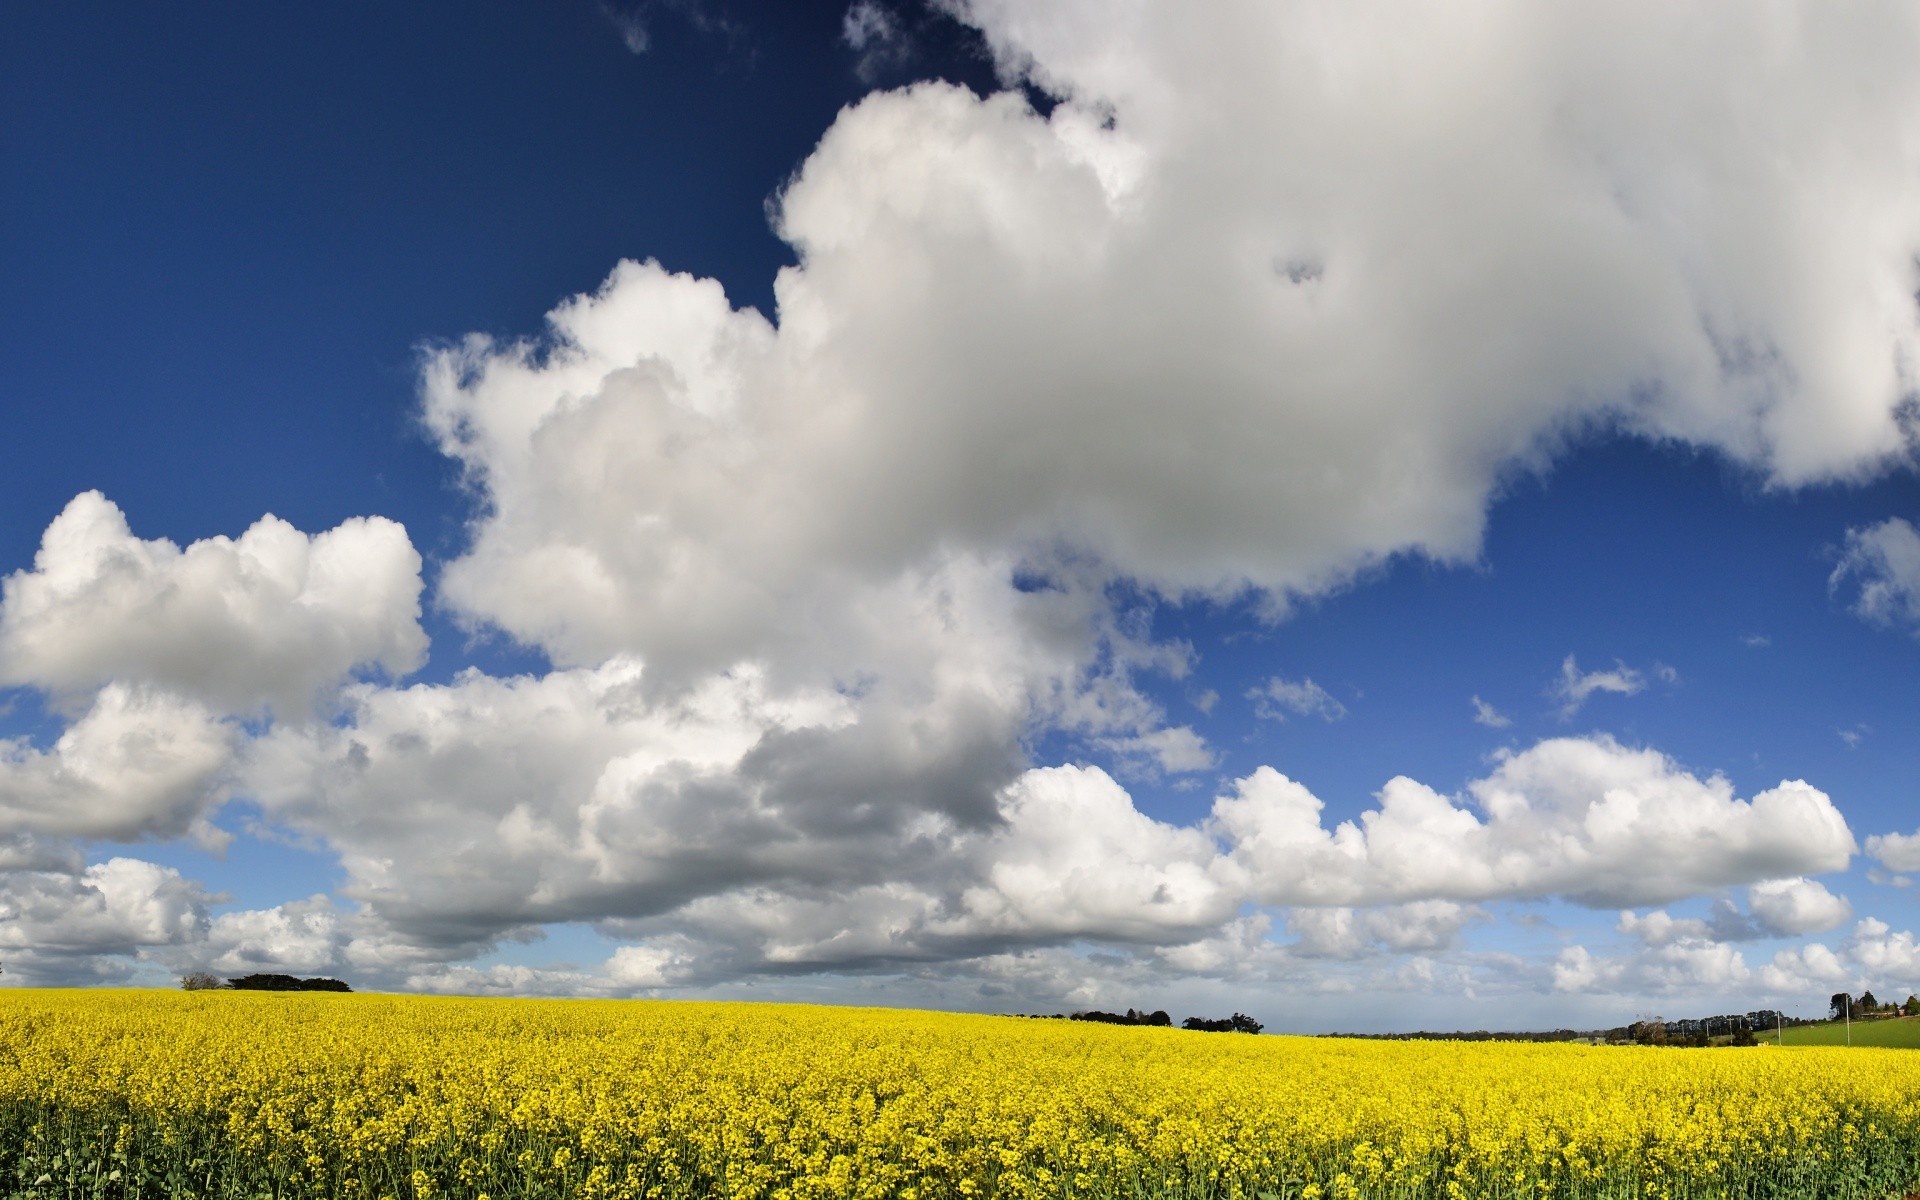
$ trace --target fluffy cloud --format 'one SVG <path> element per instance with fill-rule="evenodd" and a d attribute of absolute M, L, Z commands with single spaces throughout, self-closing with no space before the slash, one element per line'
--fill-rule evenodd
<path fill-rule="evenodd" d="M 1351 908 L 1296 908 L 1287 917 L 1288 929 L 1299 939 L 1291 949 L 1302 957 L 1355 958 L 1384 950 L 1396 953 L 1429 953 L 1449 950 L 1467 924 L 1491 919 L 1486 910 L 1443 900 L 1426 900 L 1358 912 Z"/>
<path fill-rule="evenodd" d="M 217 847 L 225 837 L 201 819 L 221 797 L 220 783 L 232 759 L 238 733 L 195 702 L 145 687 L 114 683 L 102 689 L 84 715 L 67 726 L 50 749 L 40 750 L 22 739 L 0 740 L 0 834 L 72 836 L 130 841 L 145 837 L 169 837 L 191 832 Z"/>
<path fill-rule="evenodd" d="M 1113 778 L 1093 767 L 1017 768 L 989 721 L 980 740 L 929 741 L 927 728 L 884 730 L 854 697 L 826 692 L 806 702 L 773 697 L 763 677 L 743 671 L 676 698 L 650 697 L 637 664 L 621 663 L 510 681 L 471 675 L 450 685 L 353 689 L 346 724 L 279 729 L 255 745 L 242 775 L 267 814 L 333 846 L 349 873 L 347 894 L 366 905 L 367 937 L 413 948 L 420 962 L 455 960 L 550 921 L 586 921 L 643 948 L 659 979 L 712 983 L 750 973 L 840 969 L 963 959 L 1087 940 L 1165 954 L 1212 939 L 1254 905 L 1289 905 L 1302 957 L 1439 951 L 1491 900 L 1559 896 L 1587 905 L 1657 902 L 1748 883 L 1753 918 L 1775 933 L 1809 931 L 1845 904 L 1799 874 L 1845 867 L 1853 840 L 1825 795 L 1793 782 L 1741 801 L 1722 778 L 1698 779 L 1659 755 L 1596 738 L 1551 740 L 1504 759 L 1456 801 L 1402 777 L 1382 789 L 1379 807 L 1329 830 L 1318 798 L 1267 767 L 1237 781 L 1202 824 L 1183 826 L 1147 817 Z M 982 794 L 983 762 L 997 762 L 1002 782 Z"/>
<path fill-rule="evenodd" d="M 1748 889 L 1749 905 L 1754 921 L 1767 935 L 1789 937 L 1822 932 L 1838 927 L 1852 916 L 1852 908 L 1844 897 L 1835 896 L 1817 881 L 1796 878 L 1765 882 Z"/>
<path fill-rule="evenodd" d="M 1775 994 L 1817 994 L 1823 988 L 1847 984 L 1854 974 L 1848 965 L 1828 946 L 1818 942 L 1779 951 L 1760 971 L 1760 982 Z"/>
<path fill-rule="evenodd" d="M 719 285 L 632 262 L 552 315 L 548 346 L 473 339 L 434 358 L 424 393 L 432 430 L 486 495 L 472 547 L 446 574 L 446 597 L 462 611 L 584 666 L 621 651 L 694 669 L 786 651 L 800 628 L 860 659 L 836 611 L 943 553 L 1043 561 L 1062 547 L 1161 594 L 1261 588 L 1276 607 L 1400 551 L 1470 559 L 1500 472 L 1544 459 L 1573 428 L 1606 423 L 1719 449 L 1786 482 L 1860 474 L 1904 452 L 1899 407 L 1911 389 L 1913 254 L 1920 241 L 1907 122 L 1920 90 L 1905 66 L 1915 18 L 1895 8 L 1759 22 L 1730 2 L 1682 12 L 1585 3 L 1541 16 L 1501 2 L 1444 18 L 1377 3 L 1309 17 L 1303 8 L 1136 6 L 1120 17 L 1075 1 L 954 4 L 986 33 L 1004 68 L 1067 98 L 1043 118 L 1014 91 L 989 97 L 935 84 L 872 96 L 841 114 L 780 199 L 779 229 L 801 259 L 777 280 L 778 324 L 730 306 Z"/>
<path fill-rule="evenodd" d="M 1605 737 L 1552 739 L 1501 759 L 1494 773 L 1467 786 L 1474 803 L 1464 806 L 1405 776 L 1393 779 L 1380 791 L 1380 806 L 1329 831 L 1320 820 L 1322 802 L 1302 786 L 1267 767 L 1237 782 L 1235 795 L 1217 801 L 1212 819 L 1268 903 L 1347 905 L 1439 898 L 1465 901 L 1555 895 L 1595 907 L 1658 903 L 1735 884 L 1844 869 L 1855 847 L 1845 822 L 1826 795 L 1803 783 L 1789 782 L 1741 801 L 1724 778 L 1698 779 L 1655 751 L 1629 749 Z"/>
<path fill-rule="evenodd" d="M 1630 956 L 1596 956 L 1584 946 L 1571 946 L 1561 952 L 1553 967 L 1553 987 L 1560 992 L 1614 994 L 1677 994 L 1706 992 L 1719 995 L 1745 986 L 1754 975 L 1741 953 L 1730 945 L 1708 941 L 1687 940 L 1654 946 Z"/>
<path fill-rule="evenodd" d="M 960 960 L 1058 976 L 1066 946 L 1091 938 L 1153 963 L 1274 962 L 1248 905 L 1290 906 L 1303 951 L 1444 946 L 1480 901 L 1547 896 L 1617 908 L 1753 885 L 1751 917 L 1790 927 L 1828 918 L 1834 897 L 1757 886 L 1845 867 L 1854 841 L 1825 794 L 1794 781 L 1741 800 L 1727 783 L 1605 739 L 1555 739 L 1507 756 L 1457 798 L 1401 776 L 1359 818 L 1327 827 L 1320 799 L 1269 767 L 1242 778 L 1195 826 L 1153 820 L 1097 768 L 1030 766 L 1039 737 L 1061 734 L 1165 772 L 1206 767 L 1212 752 L 1134 687 L 1138 674 L 1183 675 L 1192 650 L 1155 640 L 1141 608 L 1171 596 L 1247 594 L 1270 618 L 1399 554 L 1472 561 L 1496 486 L 1594 428 L 1712 448 L 1784 485 L 1871 473 L 1904 452 L 1901 409 L 1914 386 L 1916 20 L 1908 9 L 1573 3 L 1544 14 L 1513 0 L 1442 12 L 1375 0 L 1343 7 L 951 0 L 944 7 L 982 29 L 1004 76 L 1063 98 L 1043 116 L 1016 90 L 985 98 L 937 83 L 872 96 L 842 113 L 778 200 L 777 227 L 799 259 L 776 280 L 777 320 L 732 306 L 719 284 L 633 262 L 553 312 L 543 340 L 470 339 L 431 355 L 422 384 L 425 422 L 477 496 L 469 546 L 445 568 L 438 599 L 465 624 L 543 649 L 558 668 L 542 677 L 346 687 L 338 722 L 301 719 L 357 668 L 403 674 L 420 663 L 420 561 L 398 525 L 369 518 L 311 537 L 275 520 L 185 548 L 135 538 L 104 498 L 80 496 L 50 529 L 34 568 L 8 578 L 0 618 L 0 681 L 43 689 L 74 715 L 71 747 L 8 746 L 0 832 L 159 836 L 190 827 L 224 761 L 220 714 L 277 715 L 234 772 L 241 795 L 340 854 L 352 913 L 305 901 L 215 921 L 204 947 L 222 964 L 361 962 L 424 986 L 535 986 L 534 977 L 448 964 L 550 921 L 590 921 L 635 943 L 601 967 L 537 985 L 644 987 L 733 976 Z M 114 755 L 139 705 L 167 753 L 145 783 Z M 1725 946 L 1672 938 L 1663 970 L 1735 979 Z M 1642 685 L 1631 671 L 1584 674 L 1568 659 L 1564 703 Z M 1324 689 L 1281 681 L 1267 704 L 1337 716 Z"/>
<path fill-rule="evenodd" d="M 1888 870 L 1896 872 L 1920 871 L 1920 833 L 1910 834 L 1869 835 L 1865 843 L 1866 852 Z"/>
<path fill-rule="evenodd" d="M 123 979 L 130 969 L 125 959 L 150 950 L 191 944 L 204 937 L 208 926 L 207 906 L 217 899 L 173 869 L 136 859 L 117 857 L 76 872 L 57 870 L 17 870 L 0 872 L 0 949 L 7 950 L 7 971 L 29 983 L 58 984 Z"/>
<path fill-rule="evenodd" d="M 1905 520 L 1893 518 L 1872 526 L 1849 530 L 1841 559 L 1830 577 L 1830 587 L 1837 592 L 1844 587 L 1858 588 L 1851 609 L 1862 618 L 1885 627 L 1905 628 L 1920 634 L 1920 532 Z"/>
<path fill-rule="evenodd" d="M 1880 987 L 1891 992 L 1894 984 L 1908 995 L 1920 989 L 1920 945 L 1911 931 L 1893 932 L 1886 923 L 1874 918 L 1865 918 L 1857 924 L 1845 948 L 1848 957 L 1856 963 L 1866 978 L 1876 981 Z"/>
<path fill-rule="evenodd" d="M 1621 912 L 1616 929 L 1654 947 L 1700 941 L 1725 942 L 1801 936 L 1833 929 L 1850 920 L 1853 910 L 1845 898 L 1834 895 L 1821 883 L 1801 877 L 1761 882 L 1748 889 L 1748 911 L 1743 912 L 1726 898 L 1714 901 L 1709 918 L 1676 918 L 1661 909 L 1643 915 Z"/>
<path fill-rule="evenodd" d="M 395 675 L 414 670 L 424 658 L 427 639 L 418 625 L 422 562 L 399 525 L 383 518 L 355 519 L 311 538 L 279 519 L 265 516 L 236 540 L 218 536 L 181 548 L 168 541 L 135 538 L 120 510 L 96 491 L 78 495 L 47 528 L 32 569 L 7 576 L 0 606 L 0 685 L 30 686 L 51 694 L 65 706 L 84 706 L 85 698 L 110 681 L 155 685 L 229 713 L 252 713 L 265 704 L 282 713 L 305 713 L 319 692 L 357 667 L 378 667 Z"/>

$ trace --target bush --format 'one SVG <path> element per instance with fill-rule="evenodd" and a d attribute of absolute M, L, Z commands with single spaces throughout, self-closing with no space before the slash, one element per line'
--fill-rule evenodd
<path fill-rule="evenodd" d="M 220 978 L 205 972 L 193 972 L 181 977 L 180 982 L 182 989 L 187 991 L 210 990 L 224 988 L 227 984 Z"/>

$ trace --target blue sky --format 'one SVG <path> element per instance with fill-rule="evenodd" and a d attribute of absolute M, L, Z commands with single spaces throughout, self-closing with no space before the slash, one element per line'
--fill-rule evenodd
<path fill-rule="evenodd" d="M 1689 15 L 1583 8 L 1541 25 L 1498 3 L 1434 29 L 1385 0 L 1330 26 L 1251 4 L 1188 17 L 1156 4 L 1108 22 L 1071 3 L 581 3 L 324 13 L 212 5 L 187 16 L 76 5 L 0 16 L 0 287 L 0 480 L 0 942 L 8 983 L 161 982 L 184 970 L 328 972 L 370 988 L 571 994 L 746 995 L 1029 1011 L 1096 1006 L 1246 1010 L 1283 1029 L 1588 1025 L 1769 1006 L 1812 1013 L 1839 987 L 1920 990 L 1913 892 L 1915 809 L 1920 558 L 1913 410 L 1920 351 L 1914 18 L 1894 9 L 1769 24 L 1728 3 Z"/>

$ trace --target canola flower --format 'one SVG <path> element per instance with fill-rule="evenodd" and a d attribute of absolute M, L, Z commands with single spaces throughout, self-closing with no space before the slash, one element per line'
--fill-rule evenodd
<path fill-rule="evenodd" d="M 1215 1034 L 970 1015 L 754 1004 L 449 999 L 424 997 L 18 990 L 0 993 L 0 1194 L 39 1197 L 621 1198 L 625 1200 L 933 1200 L 1043 1197 L 1332 1200 L 1367 1198 L 1885 1197 L 1920 1179 L 1920 1054 L 1895 1050 L 1779 1049 L 1692 1051 L 1550 1045 L 1381 1042 Z"/>

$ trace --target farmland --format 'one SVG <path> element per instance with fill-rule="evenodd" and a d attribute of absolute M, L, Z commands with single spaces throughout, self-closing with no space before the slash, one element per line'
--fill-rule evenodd
<path fill-rule="evenodd" d="M 1675 1050 L 1547 1044 L 1359 1042 L 899 1011 L 680 1002 L 478 1000 L 354 995 L 18 991 L 0 998 L 0 1176 L 7 1194 L 72 1197 L 734 1197 L 775 1200 L 983 1197 L 1881 1197 L 1908 1184 L 1920 1151 L 1920 1056 L 1879 1049 Z"/>
<path fill-rule="evenodd" d="M 1881 1047 L 1920 1048 L 1920 1017 L 1863 1019 L 1852 1022 L 1850 1033 L 1844 1022 L 1827 1022 L 1784 1029 L 1784 1045 L 1788 1047 L 1803 1046 L 1847 1046 L 1849 1037 L 1854 1047 Z M 1779 1041 L 1780 1034 L 1763 1034 L 1764 1040 Z"/>

